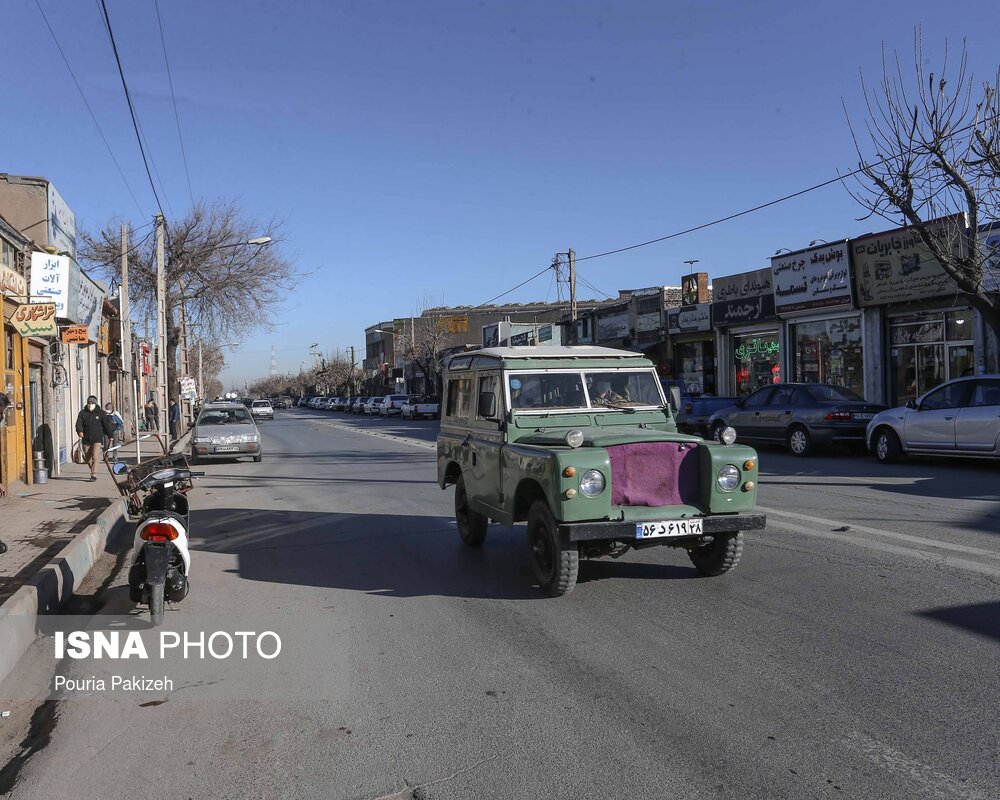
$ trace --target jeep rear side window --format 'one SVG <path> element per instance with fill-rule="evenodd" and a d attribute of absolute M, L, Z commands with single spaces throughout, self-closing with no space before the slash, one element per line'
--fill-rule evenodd
<path fill-rule="evenodd" d="M 469 418 L 471 414 L 472 398 L 472 378 L 462 378 L 460 379 L 451 379 L 448 385 L 447 408 L 446 415 L 452 417 Z"/>

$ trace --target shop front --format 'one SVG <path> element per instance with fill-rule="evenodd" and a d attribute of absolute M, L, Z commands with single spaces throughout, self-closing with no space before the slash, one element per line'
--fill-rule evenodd
<path fill-rule="evenodd" d="M 973 374 L 977 364 L 976 317 L 954 282 L 912 229 L 902 228 L 862 237 L 850 242 L 859 303 L 867 312 L 878 311 L 885 351 L 880 355 L 884 362 L 883 382 L 886 401 L 891 405 L 900 405 L 953 378 Z M 962 217 L 949 217 L 936 221 L 935 228 L 943 235 L 965 230 Z M 964 235 L 948 236 L 959 256 L 965 245 Z"/>
<path fill-rule="evenodd" d="M 854 308 L 850 278 L 850 255 L 848 241 L 841 241 L 772 257 L 776 314 L 784 321 L 789 348 L 786 372 L 790 381 L 824 383 L 849 388 L 860 396 L 865 395 L 864 334 L 861 313 Z"/>
<path fill-rule="evenodd" d="M 667 325 L 672 347 L 672 376 L 683 382 L 691 395 L 717 395 L 716 376 L 716 337 L 711 324 L 711 303 L 699 303 L 691 305 L 672 308 L 667 311 Z"/>
<path fill-rule="evenodd" d="M 0 304 L 2 308 L 2 324 L 0 328 L 0 421 L 0 486 L 7 487 L 13 481 L 28 483 L 31 479 L 31 460 L 29 416 L 30 412 L 30 400 L 27 340 L 18 332 L 15 316 L 18 309 L 26 299 L 27 289 L 24 277 L 8 266 L 0 266 L 0 284 L 3 288 Z"/>
<path fill-rule="evenodd" d="M 783 329 L 775 314 L 775 301 L 771 268 L 767 268 L 716 279 L 712 284 L 712 325 L 719 331 L 719 362 L 723 365 L 719 372 L 719 393 L 744 397 L 762 387 L 783 381 L 782 364 L 785 338 Z"/>

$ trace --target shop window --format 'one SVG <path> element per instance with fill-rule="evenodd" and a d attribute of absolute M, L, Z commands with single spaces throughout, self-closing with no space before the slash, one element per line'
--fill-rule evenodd
<path fill-rule="evenodd" d="M 862 334 L 860 316 L 813 322 L 801 323 L 794 326 L 792 335 L 794 344 L 794 381 L 819 383 L 842 386 L 859 393 L 863 391 L 864 370 Z"/>
<path fill-rule="evenodd" d="M 946 337 L 948 341 L 952 341 L 973 340 L 974 336 L 972 317 L 973 316 L 970 310 L 962 311 L 948 312 L 946 315 Z"/>
<path fill-rule="evenodd" d="M 733 350 L 735 374 L 735 384 L 737 396 L 743 397 L 764 386 L 781 382 L 780 363 L 780 346 L 777 330 L 739 335 L 733 335 L 731 339 Z"/>

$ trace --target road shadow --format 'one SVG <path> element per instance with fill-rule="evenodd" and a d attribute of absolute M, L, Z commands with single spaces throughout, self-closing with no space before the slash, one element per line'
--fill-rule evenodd
<path fill-rule="evenodd" d="M 244 580 L 346 590 L 372 595 L 397 598 L 440 596 L 471 598 L 532 600 L 544 599 L 531 574 L 523 525 L 512 529 L 492 524 L 483 548 L 470 548 L 461 543 L 451 517 L 374 514 L 330 513 L 227 508 L 192 511 L 192 549 L 196 551 L 237 555 L 237 574 Z M 694 577 L 694 569 L 621 561 L 581 562 L 582 583 L 610 578 L 661 580 Z"/>
<path fill-rule="evenodd" d="M 967 631 L 1000 642 L 1000 601 L 950 607 L 946 607 L 920 612 L 916 615 L 957 627 Z"/>

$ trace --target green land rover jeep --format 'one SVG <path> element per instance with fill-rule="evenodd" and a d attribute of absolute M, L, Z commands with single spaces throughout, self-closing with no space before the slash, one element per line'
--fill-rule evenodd
<path fill-rule="evenodd" d="M 700 575 L 720 575 L 736 567 L 742 551 L 744 530 L 765 528 L 765 515 L 755 512 L 758 459 L 753 448 L 732 444 L 736 433 L 728 428 L 721 444 L 679 433 L 651 361 L 635 353 L 605 348 L 579 347 L 511 347 L 484 349 L 451 357 L 445 366 L 440 433 L 437 440 L 439 483 L 442 489 L 454 483 L 456 524 L 463 542 L 475 548 L 483 544 L 490 519 L 508 526 L 526 519 L 532 569 L 542 589 L 552 597 L 570 592 L 576 583 L 580 557 L 618 556 L 629 550 L 661 545 L 685 548 Z"/>

